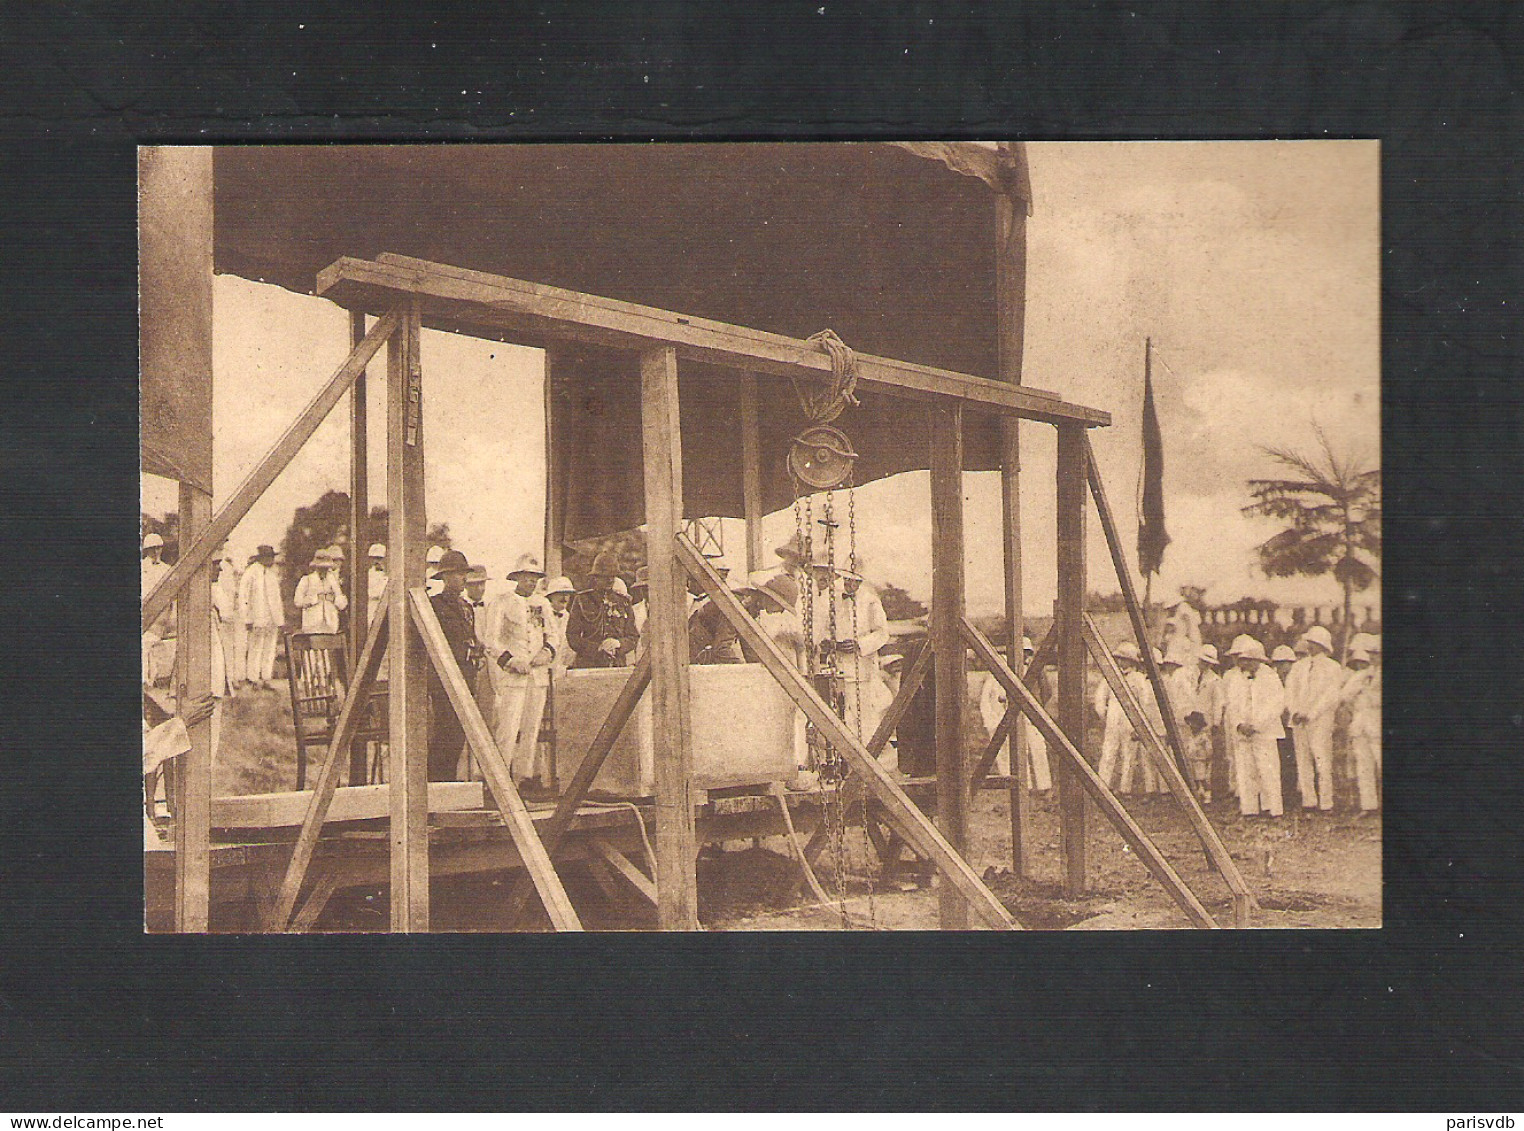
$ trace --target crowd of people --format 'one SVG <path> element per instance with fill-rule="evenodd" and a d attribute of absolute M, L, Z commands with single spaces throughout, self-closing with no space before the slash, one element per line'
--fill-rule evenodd
<path fill-rule="evenodd" d="M 1188 781 L 1203 804 L 1214 800 L 1214 782 L 1225 789 L 1243 817 L 1280 818 L 1288 806 L 1327 812 L 1335 809 L 1337 783 L 1351 780 L 1358 815 L 1374 814 L 1381 807 L 1381 639 L 1370 633 L 1352 633 L 1341 664 L 1330 629 L 1316 624 L 1303 632 L 1294 647 L 1282 644 L 1268 653 L 1262 640 L 1240 633 L 1223 652 L 1202 640 L 1200 616 L 1188 587 L 1170 608 L 1160 644 L 1152 650 L 1184 748 Z M 1122 703 L 1107 681 L 1097 680 L 1090 702 L 1102 736 L 1096 772 L 1109 786 L 1123 793 L 1154 794 L 1167 789 Z M 1129 640 L 1113 651 L 1125 683 L 1153 733 L 1163 739 L 1166 729 L 1141 651 Z M 1044 743 L 1026 723 L 1029 760 L 1022 770 L 1029 787 L 1039 790 L 1051 789 L 1052 775 Z M 981 709 L 991 731 L 1005 711 L 1004 693 L 991 676 L 985 686 Z"/>

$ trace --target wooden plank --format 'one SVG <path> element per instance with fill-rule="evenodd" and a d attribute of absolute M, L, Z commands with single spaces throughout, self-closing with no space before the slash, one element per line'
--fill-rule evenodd
<path fill-rule="evenodd" d="M 418 352 L 421 328 L 418 300 L 409 302 L 402 328 L 388 344 L 388 456 L 389 696 L 389 757 L 391 873 L 391 930 L 398 933 L 429 930 L 428 756 L 429 712 L 425 651 L 408 610 L 407 590 L 425 585 L 424 437 L 421 369 Z"/>
<path fill-rule="evenodd" d="M 1093 620 L 1087 614 L 1085 618 L 1085 636 L 1087 647 L 1106 681 L 1122 706 L 1135 732 L 1181 806 L 1206 851 L 1209 863 L 1218 871 L 1234 895 L 1236 926 L 1248 926 L 1237 910 L 1241 903 L 1245 914 L 1257 902 L 1217 831 L 1205 814 L 1185 778 L 1148 721 Z"/>
<path fill-rule="evenodd" d="M 1087 437 L 1083 437 L 1086 477 L 1098 512 L 1115 572 L 1142 657 L 1143 664 L 1160 709 L 1167 736 L 1179 770 L 1183 773 L 1186 769 L 1185 748 L 1174 713 L 1170 705 L 1162 672 L 1154 658 L 1142 607 L 1138 600 L 1121 541 L 1100 475 L 1099 467 Z"/>
<path fill-rule="evenodd" d="M 829 898 L 820 883 L 796 831 L 789 806 L 785 787 L 780 782 L 771 784 L 770 792 L 778 803 L 785 828 L 785 836 L 791 850 L 800 865 L 803 878 L 821 904 L 829 902 Z"/>
<path fill-rule="evenodd" d="M 654 906 L 659 906 L 658 887 L 623 854 L 601 837 L 589 837 L 588 841 L 589 845 L 602 861 L 608 864 L 616 874 L 625 880 L 643 897 Z"/>
<path fill-rule="evenodd" d="M 1060 751 L 1079 782 L 1138 857 L 1183 910 L 1195 926 L 1215 929 L 1217 924 L 1158 849 L 1127 812 L 1115 795 L 1089 764 L 1081 751 L 1008 667 L 988 639 L 966 619 L 963 626 L 965 637 L 977 655 L 997 676 L 1011 698 L 1052 746 Z"/>
<path fill-rule="evenodd" d="M 368 409 L 366 372 L 362 369 L 356 376 L 350 390 L 350 543 L 348 563 L 349 624 L 349 654 L 351 658 L 360 656 L 368 634 L 370 569 L 367 532 L 369 513 L 368 478 Z M 368 744 L 362 741 L 349 743 L 350 766 L 349 780 L 352 785 L 368 781 Z M 363 343 L 366 333 L 366 315 L 357 311 L 350 314 L 351 350 L 357 349 Z"/>
<path fill-rule="evenodd" d="M 202 933 L 208 930 L 210 906 L 210 813 L 212 782 L 211 722 L 210 718 L 187 729 L 190 748 L 179 760 L 176 776 L 177 806 L 175 821 L 176 867 L 175 928 L 178 933 Z M 175 664 L 179 712 L 183 715 L 193 702 L 212 692 L 212 647 L 221 647 L 212 618 L 210 570 L 204 565 L 197 569 L 181 594 L 177 609 L 178 646 Z M 203 531 L 211 515 L 211 495 L 184 481 L 178 485 L 182 537 L 191 542 Z"/>
<path fill-rule="evenodd" d="M 558 800 L 554 813 L 539 826 L 539 836 L 549 856 L 554 857 L 593 784 L 650 682 L 652 668 L 649 650 L 641 655 L 589 747 L 566 790 Z M 507 920 L 513 922 L 521 915 L 531 890 L 530 880 L 525 876 L 510 892 L 507 903 Z"/>
<path fill-rule="evenodd" d="M 762 518 L 764 513 L 761 468 L 761 455 L 759 421 L 758 384 L 755 375 L 749 373 L 742 376 L 740 386 L 740 413 L 744 516 L 746 526 L 747 572 L 752 573 L 762 570 L 768 565 L 763 544 Z"/>
<path fill-rule="evenodd" d="M 1057 601 L 1054 630 L 1057 634 L 1058 664 L 1058 717 L 1075 749 L 1085 754 L 1087 714 L 1085 660 L 1082 620 L 1087 584 L 1085 533 L 1085 436 L 1082 427 L 1059 428 L 1057 471 Z M 1087 878 L 1085 850 L 1085 805 L 1081 778 L 1072 766 L 1061 769 L 1059 784 L 1060 840 L 1066 896 L 1073 899 L 1085 893 Z"/>
<path fill-rule="evenodd" d="M 928 639 L 918 650 L 909 668 L 902 677 L 900 688 L 866 746 L 869 753 L 877 758 L 909 709 L 932 664 L 933 650 Z"/>
<path fill-rule="evenodd" d="M 987 745 L 974 771 L 970 776 L 970 791 L 975 794 L 982 788 L 1001 747 L 1012 732 L 1020 713 L 1008 706 Z M 1041 672 L 1053 653 L 1055 638 L 1052 627 L 1044 638 L 1022 676 L 1023 680 L 1036 698 L 1041 699 Z M 1012 778 L 1020 776 L 1020 768 L 1013 754 L 1011 773 Z M 1035 757 L 1035 752 L 1029 752 Z"/>
<path fill-rule="evenodd" d="M 567 364 L 566 349 L 563 344 L 549 344 L 544 352 L 543 379 L 546 488 L 544 547 L 544 562 L 548 577 L 553 579 L 563 574 L 566 486 L 568 469 L 565 446 L 559 442 L 560 428 L 555 397 L 557 375 Z"/>
<path fill-rule="evenodd" d="M 936 703 L 937 826 L 960 857 L 967 855 L 969 802 L 965 731 L 968 690 L 965 650 L 961 632 L 965 593 L 964 558 L 962 405 L 955 404 L 929 409 L 932 542 L 932 606 L 930 612 L 930 637 L 934 655 Z M 966 930 L 969 924 L 967 904 L 949 884 L 939 887 L 940 926 L 947 930 Z"/>
<path fill-rule="evenodd" d="M 341 884 L 341 875 L 336 871 L 331 871 L 323 875 L 301 908 L 291 921 L 290 933 L 305 933 L 311 930 L 332 896 Z"/>
<path fill-rule="evenodd" d="M 908 798 L 898 783 L 824 702 L 807 680 L 758 626 L 685 535 L 680 533 L 675 538 L 676 559 L 700 585 L 785 691 L 830 744 L 847 759 L 856 775 L 882 804 L 886 818 L 917 851 L 934 862 L 949 884 L 957 889 L 986 924 L 997 929 L 1019 929 L 1020 925 L 921 811 Z"/>
<path fill-rule="evenodd" d="M 683 491 L 676 351 L 667 345 L 641 354 L 642 422 L 650 610 L 645 628 L 646 650 L 652 661 L 651 700 L 655 771 L 655 831 L 660 927 L 665 930 L 694 930 L 698 927 L 695 864 L 696 847 L 692 793 L 692 747 L 688 651 L 683 577 L 674 555 L 672 539 L 681 526 Z"/>
<path fill-rule="evenodd" d="M 1023 377 L 1026 272 L 1026 224 L 1027 202 L 1006 189 L 995 197 L 996 312 L 997 378 L 1019 386 Z M 1020 488 L 1020 422 L 1016 419 L 1002 420 L 1001 485 L 1004 570 L 1005 632 L 1013 665 L 1021 651 L 1024 623 Z M 1013 727 L 1010 745 L 1011 772 L 1008 790 L 1013 874 L 1027 876 L 1031 797 L 1020 765 L 1037 754 L 1027 749 L 1028 739 L 1025 728 Z M 992 156 L 1003 186 L 1011 184 L 1020 159 L 1009 143 L 1002 143 Z M 970 780 L 975 791 L 982 787 L 983 773 Z"/>
<path fill-rule="evenodd" d="M 142 603 L 142 624 L 151 624 L 166 609 L 196 570 L 202 567 L 213 551 L 222 545 L 242 518 L 309 439 L 400 322 L 397 312 L 389 312 L 374 325 L 359 348 L 355 349 L 327 383 L 194 540 L 188 540 L 176 564 Z"/>
<path fill-rule="evenodd" d="M 472 688 L 459 668 L 423 586 L 408 591 L 411 616 L 431 662 L 466 733 L 467 740 L 554 928 L 559 931 L 581 931 L 581 924 L 513 780 L 511 769 L 478 708 Z"/>
<path fill-rule="evenodd" d="M 560 339 L 641 351 L 673 347 L 683 360 L 699 361 L 776 377 L 790 377 L 804 370 L 828 374 L 832 368 L 828 354 L 806 341 L 717 321 L 387 253 L 374 261 L 342 257 L 318 274 L 317 292 L 348 308 L 385 309 L 409 294 L 423 298 L 431 315 L 451 310 L 457 320 L 464 311 L 472 323 L 517 331 L 533 343 Z M 1066 403 L 1053 394 L 983 378 L 866 354 L 857 354 L 858 381 L 865 386 L 916 399 L 960 398 L 994 412 L 1005 412 L 1054 424 L 1073 421 L 1090 427 L 1110 424 L 1109 412 Z"/>
<path fill-rule="evenodd" d="M 354 378 L 350 391 L 350 546 L 348 562 L 349 598 L 349 656 L 359 656 L 367 635 L 369 580 L 368 540 L 366 533 L 369 516 L 368 485 L 368 412 L 366 375 L 363 368 Z M 350 312 L 351 352 L 364 343 L 366 333 L 364 312 Z"/>

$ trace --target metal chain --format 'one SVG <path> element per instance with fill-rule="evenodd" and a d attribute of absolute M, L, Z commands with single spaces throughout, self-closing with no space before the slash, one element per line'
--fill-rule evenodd
<path fill-rule="evenodd" d="M 861 827 L 865 844 L 865 860 L 869 861 L 867 872 L 868 896 L 868 917 L 870 929 L 876 929 L 876 870 L 871 863 L 874 852 L 868 832 L 869 802 L 868 792 L 864 787 L 861 796 Z M 846 486 L 848 502 L 849 569 L 860 576 L 855 514 L 855 480 L 849 479 Z M 871 735 L 863 735 L 862 694 L 862 681 L 855 684 L 857 700 L 856 704 L 859 738 L 865 742 Z M 852 628 L 854 641 L 859 639 L 858 624 L 858 606 L 855 598 L 852 603 Z M 856 654 L 857 674 L 861 676 L 865 663 L 860 654 Z M 859 592 L 866 581 L 859 582 Z"/>

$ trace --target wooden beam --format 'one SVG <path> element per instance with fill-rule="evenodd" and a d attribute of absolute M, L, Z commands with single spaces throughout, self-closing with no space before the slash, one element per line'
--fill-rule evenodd
<path fill-rule="evenodd" d="M 389 705 L 389 756 L 391 876 L 391 930 L 400 933 L 428 931 L 430 919 L 427 783 L 428 775 L 429 705 L 424 648 L 408 611 L 407 590 L 425 584 L 424 438 L 421 367 L 419 363 L 420 315 L 418 300 L 409 301 L 402 329 L 388 342 L 388 445 Z"/>
<path fill-rule="evenodd" d="M 368 553 L 369 541 L 366 535 L 369 515 L 368 486 L 368 409 L 366 372 L 362 369 L 356 376 L 350 390 L 350 550 L 348 562 L 349 600 L 349 658 L 359 657 L 368 634 L 370 567 Z M 350 743 L 350 785 L 358 785 L 367 781 L 367 742 Z M 350 312 L 351 351 L 363 344 L 366 333 L 366 317 L 364 312 Z"/>
<path fill-rule="evenodd" d="M 369 563 L 366 531 L 369 515 L 368 488 L 368 412 L 366 375 L 363 368 L 354 378 L 350 391 L 350 515 L 349 596 L 349 656 L 359 656 L 367 635 Z M 366 336 L 365 316 L 363 312 L 350 312 L 351 353 L 360 347 Z"/>
<path fill-rule="evenodd" d="M 974 625 L 966 621 L 963 626 L 965 637 L 976 653 L 997 676 L 1011 698 L 1052 746 L 1061 751 L 1067 766 L 1138 857 L 1185 912 L 1195 926 L 1214 929 L 1217 924 L 1158 849 L 1127 812 L 1115 795 L 1090 765 L 1079 748 L 1003 661 L 994 647 Z"/>
<path fill-rule="evenodd" d="M 691 789 L 692 767 L 690 697 L 684 583 L 671 542 L 681 526 L 683 492 L 676 350 L 666 345 L 641 354 L 642 420 L 650 609 L 645 629 L 647 654 L 652 658 L 652 732 L 655 737 L 655 825 L 660 927 L 665 930 L 693 930 L 698 928 L 695 866 L 696 846 Z"/>
<path fill-rule="evenodd" d="M 553 813 L 540 829 L 539 835 L 547 854 L 553 858 L 598 775 L 650 682 L 652 666 L 649 651 L 645 651 L 636 663 L 579 765 L 570 783 L 561 796 Z M 530 880 L 526 877 L 520 879 L 510 891 L 506 906 L 508 922 L 515 922 L 522 913 L 532 888 Z"/>
<path fill-rule="evenodd" d="M 224 543 L 238 523 L 312 435 L 400 322 L 397 312 L 390 312 L 380 319 L 325 386 L 309 404 L 195 539 L 186 543 L 176 564 L 143 601 L 142 624 L 151 624 L 168 606 L 195 571 L 203 566 L 212 552 Z"/>
<path fill-rule="evenodd" d="M 1058 663 L 1058 715 L 1066 735 L 1083 757 L 1087 717 L 1085 657 L 1082 622 L 1087 585 L 1085 533 L 1085 437 L 1083 428 L 1065 427 L 1058 429 L 1057 490 L 1057 601 L 1054 630 L 1057 635 Z M 1071 899 L 1084 894 L 1087 878 L 1085 847 L 1085 806 L 1082 779 L 1077 770 L 1071 766 L 1061 769 L 1059 784 L 1060 840 L 1066 895 Z"/>
<path fill-rule="evenodd" d="M 758 384 L 755 375 L 748 373 L 742 376 L 740 384 L 740 412 L 744 513 L 746 528 L 747 570 L 752 573 L 762 570 L 766 565 L 762 526 L 763 504 L 759 418 Z"/>
<path fill-rule="evenodd" d="M 272 931 L 284 930 L 291 915 L 317 845 L 322 826 L 327 818 L 338 783 L 343 751 L 348 749 L 366 707 L 376 673 L 386 646 L 385 639 L 395 580 L 389 582 L 375 621 L 370 624 L 335 725 L 329 756 L 325 759 L 307 803 L 306 812 L 268 927 Z"/>
<path fill-rule="evenodd" d="M 928 819 L 905 794 L 897 782 L 823 700 L 798 669 L 781 652 L 771 638 L 761 630 L 686 535 L 678 534 L 675 540 L 676 559 L 701 586 L 786 693 L 826 739 L 850 764 L 856 775 L 883 806 L 885 817 L 913 848 L 936 865 L 948 883 L 962 894 L 976 914 L 988 925 L 997 929 L 1019 929 L 1020 925 Z"/>
<path fill-rule="evenodd" d="M 470 323 L 516 331 L 531 343 L 568 340 L 640 351 L 666 347 L 675 349 L 681 359 L 704 362 L 775 377 L 791 377 L 803 371 L 830 374 L 830 355 L 806 341 L 698 317 L 387 253 L 374 261 L 343 257 L 318 274 L 317 292 L 350 309 L 387 309 L 404 296 L 419 295 L 431 315 L 452 315 L 456 321 L 467 310 Z M 1108 426 L 1111 415 L 1101 410 L 1066 403 L 1054 394 L 960 373 L 866 354 L 857 354 L 858 383 L 890 394 L 918 399 L 960 399 L 992 412 L 1005 412 L 1050 423 L 1075 422 L 1087 426 Z"/>
<path fill-rule="evenodd" d="M 315 790 L 310 788 L 299 791 L 281 791 L 213 797 L 212 829 L 238 833 L 255 831 L 300 830 L 305 822 Z M 339 822 L 384 821 L 389 817 L 389 785 L 381 784 L 336 787 L 323 822 L 325 830 Z M 488 803 L 484 784 L 480 781 L 430 782 L 429 809 L 432 820 L 442 815 L 482 810 Z"/>
<path fill-rule="evenodd" d="M 986 778 L 1001 748 L 1014 729 L 1019 712 L 1008 705 L 994 733 L 987 744 L 974 771 L 970 776 L 970 792 L 976 794 L 983 786 Z M 1054 650 L 1054 633 L 1051 627 L 1021 677 L 1036 698 L 1041 699 L 1041 670 L 1051 657 Z M 1014 778 L 1021 772 L 1013 751 L 1010 774 Z"/>
<path fill-rule="evenodd" d="M 468 742 L 524 864 L 544 904 L 551 923 L 557 931 L 581 931 L 581 924 L 513 781 L 511 769 L 480 712 L 472 690 L 456 661 L 424 588 L 419 586 L 407 592 L 411 615 L 428 656 L 465 731 Z"/>
<path fill-rule="evenodd" d="M 786 788 L 782 783 L 775 782 L 771 784 L 770 791 L 779 805 L 785 829 L 785 836 L 791 850 L 800 865 L 803 878 L 817 899 L 823 904 L 831 901 L 821 885 L 796 831 L 789 806 Z"/>
<path fill-rule="evenodd" d="M 212 726 L 210 718 L 187 728 L 190 748 L 181 758 L 176 776 L 177 806 L 175 817 L 176 868 L 175 931 L 200 934 L 208 931 L 210 907 L 210 817 L 212 782 Z M 181 594 L 177 609 L 178 646 L 175 664 L 179 712 L 183 715 L 197 699 L 212 693 L 212 647 L 221 647 L 212 618 L 210 570 L 204 565 L 197 569 Z M 204 529 L 211 515 L 211 495 L 183 481 L 179 486 L 179 509 L 182 539 L 193 541 Z"/>
<path fill-rule="evenodd" d="M 1023 376 L 1026 270 L 1026 202 L 1007 190 L 995 196 L 997 378 L 1019 386 Z M 1023 567 L 1021 537 L 1020 458 L 1019 418 L 1002 420 L 1001 484 L 1004 569 L 1005 632 L 1013 665 L 1020 654 L 1024 627 Z M 1008 788 L 1013 874 L 1027 876 L 1027 832 L 1030 827 L 1030 793 L 1020 766 L 1036 754 L 1028 749 L 1025 728 L 1010 727 L 1011 774 Z M 1020 157 L 1007 143 L 1002 143 L 994 155 L 997 169 L 1004 173 L 1012 172 Z M 977 792 L 984 778 L 982 773 L 974 777 L 971 787 Z M 1003 176 L 1001 185 L 1011 180 Z"/>
<path fill-rule="evenodd" d="M 305 933 L 311 930 L 342 881 L 340 873 L 336 871 L 330 871 L 321 877 L 300 910 L 291 921 L 290 933 Z"/>
<path fill-rule="evenodd" d="M 1121 705 L 1141 743 L 1180 804 L 1204 848 L 1209 862 L 1223 878 L 1234 897 L 1236 927 L 1247 927 L 1249 913 L 1256 902 L 1249 887 L 1215 828 L 1205 814 L 1181 771 L 1164 747 L 1148 721 L 1093 620 L 1087 614 L 1085 618 L 1085 636 L 1087 647 L 1099 670 Z"/>
<path fill-rule="evenodd" d="M 1170 746 L 1175 756 L 1178 769 L 1183 773 L 1186 767 L 1184 742 L 1168 698 L 1168 694 L 1161 670 L 1154 658 L 1142 607 L 1138 600 L 1122 542 L 1101 480 L 1099 467 L 1087 437 L 1083 437 L 1086 476 L 1101 522 L 1109 552 L 1149 680 L 1159 706 Z"/>
<path fill-rule="evenodd" d="M 544 559 L 547 576 L 553 579 L 563 574 L 567 466 L 565 445 L 561 444 L 555 393 L 558 376 L 568 364 L 566 349 L 562 344 L 549 344 L 544 351 L 543 379 L 546 486 Z"/>
<path fill-rule="evenodd" d="M 929 639 L 922 644 L 901 680 L 901 685 L 872 736 L 866 744 L 867 752 L 877 757 L 906 714 L 932 665 L 933 651 Z"/>
<path fill-rule="evenodd" d="M 601 837 L 588 837 L 588 843 L 597 856 L 651 904 L 659 907 L 658 885 L 637 868 L 625 855 Z"/>
<path fill-rule="evenodd" d="M 968 845 L 968 778 L 964 731 L 967 702 L 967 670 L 961 626 L 964 615 L 964 562 L 962 405 L 955 404 L 930 408 L 930 479 L 932 534 L 932 604 L 930 612 L 930 634 L 934 655 L 936 706 L 937 825 L 958 855 L 966 857 Z M 967 904 L 949 884 L 939 888 L 940 927 L 949 930 L 966 930 L 969 924 Z"/>

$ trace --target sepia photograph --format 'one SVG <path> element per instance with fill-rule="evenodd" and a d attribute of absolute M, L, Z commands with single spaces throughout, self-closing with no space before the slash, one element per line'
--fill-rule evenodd
<path fill-rule="evenodd" d="M 1317 929 L 1382 927 L 1381 145 L 1375 140 L 1089 142 L 931 141 L 144 146 L 138 150 L 144 929 L 150 933 Z"/>

